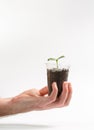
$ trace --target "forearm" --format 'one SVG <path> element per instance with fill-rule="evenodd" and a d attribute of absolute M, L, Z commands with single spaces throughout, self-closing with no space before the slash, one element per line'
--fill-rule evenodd
<path fill-rule="evenodd" d="M 4 116 L 11 115 L 13 113 L 12 104 L 12 98 L 0 98 L 0 116 Z"/>
<path fill-rule="evenodd" d="M 0 98 L 0 117 L 5 116 L 16 114 L 27 112 L 35 110 L 35 109 L 34 105 L 35 107 L 34 103 L 35 104 L 33 100 L 31 99 L 33 98 L 28 98 L 28 96 L 22 96 L 24 95 L 20 96 L 16 96 L 12 98 Z"/>

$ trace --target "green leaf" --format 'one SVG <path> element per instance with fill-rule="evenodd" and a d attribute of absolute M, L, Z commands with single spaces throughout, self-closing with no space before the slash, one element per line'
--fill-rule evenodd
<path fill-rule="evenodd" d="M 48 61 L 52 60 L 56 61 L 56 59 L 54 58 L 49 58 Z"/>
<path fill-rule="evenodd" d="M 65 57 L 66 56 L 61 56 L 57 58 L 58 60 Z"/>

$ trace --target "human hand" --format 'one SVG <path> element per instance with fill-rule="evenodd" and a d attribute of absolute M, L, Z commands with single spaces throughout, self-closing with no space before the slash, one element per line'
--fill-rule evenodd
<path fill-rule="evenodd" d="M 64 107 L 69 105 L 72 95 L 72 90 L 71 83 L 65 82 L 64 83 L 62 86 L 63 87 L 63 91 L 59 97 L 57 98 L 58 89 L 56 84 L 55 81 L 52 85 L 52 89 L 53 89 L 51 94 L 48 97 L 48 88 L 47 86 L 39 90 L 35 89 L 32 89 L 24 92 L 13 98 L 12 99 L 11 101 L 12 107 L 11 106 L 12 114 L 21 113 L 30 111 L 41 110 L 45 110 L 55 108 L 59 108 Z"/>

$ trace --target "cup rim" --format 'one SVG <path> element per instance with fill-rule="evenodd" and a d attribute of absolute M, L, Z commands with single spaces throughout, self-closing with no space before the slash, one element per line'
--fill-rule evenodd
<path fill-rule="evenodd" d="M 46 65 L 47 70 L 48 69 L 67 69 L 65 70 L 70 69 L 70 64 L 59 63 L 58 66 L 58 68 L 57 68 L 56 63 L 52 63 L 50 62 L 48 63 L 49 62 L 45 63 Z"/>

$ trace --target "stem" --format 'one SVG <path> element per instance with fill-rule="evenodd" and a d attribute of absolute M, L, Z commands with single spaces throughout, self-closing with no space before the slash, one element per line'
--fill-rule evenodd
<path fill-rule="evenodd" d="M 56 59 L 56 66 L 58 70 L 58 59 Z"/>

